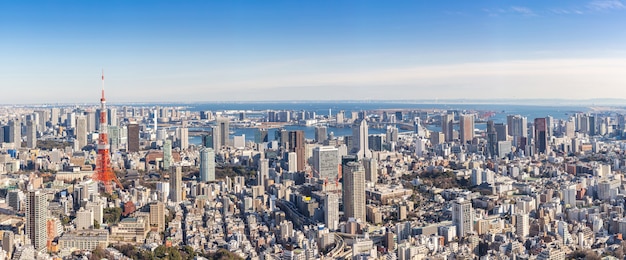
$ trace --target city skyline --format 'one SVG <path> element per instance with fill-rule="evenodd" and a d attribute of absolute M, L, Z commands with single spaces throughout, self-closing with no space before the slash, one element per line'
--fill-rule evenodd
<path fill-rule="evenodd" d="M 619 33 L 626 9 L 624 2 L 616 0 L 593 0 L 589 1 L 494 1 L 380 2 L 368 1 L 262 2 L 206 2 L 194 1 L 179 3 L 161 1 L 107 2 L 89 2 L 67 1 L 51 3 L 40 1 L 0 2 L 0 32 L 4 39 L 0 44 L 0 83 L 4 91 L 0 104 L 75 103 L 91 103 L 100 89 L 99 80 L 100 69 L 104 68 L 107 75 L 107 94 L 112 103 L 137 102 L 200 102 L 317 100 L 522 99 L 549 98 L 570 99 L 610 98 L 626 96 L 621 68 L 626 67 L 625 35 Z"/>

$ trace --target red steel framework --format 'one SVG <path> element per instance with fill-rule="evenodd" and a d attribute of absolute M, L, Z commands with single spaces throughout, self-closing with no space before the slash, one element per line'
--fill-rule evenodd
<path fill-rule="evenodd" d="M 123 186 L 120 182 L 112 169 L 108 140 L 108 125 L 106 104 L 104 88 L 104 74 L 102 71 L 102 90 L 100 102 L 101 105 L 100 110 L 100 125 L 97 149 L 96 169 L 92 178 L 102 183 L 106 193 L 111 194 L 113 190 L 113 180 L 118 186 L 118 188 L 123 189 Z"/>

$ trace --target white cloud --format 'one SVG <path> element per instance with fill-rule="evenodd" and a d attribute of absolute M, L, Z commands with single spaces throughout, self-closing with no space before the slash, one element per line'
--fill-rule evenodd
<path fill-rule="evenodd" d="M 622 75 L 622 68 L 626 67 L 626 59 L 554 59 L 550 60 L 518 60 L 495 62 L 468 63 L 444 65 L 389 68 L 342 73 L 302 74 L 285 75 L 281 77 L 262 77 L 240 81 L 223 82 L 220 86 L 226 89 L 239 89 L 237 99 L 253 100 L 262 96 L 275 99 L 355 99 L 376 97 L 380 99 L 402 99 L 419 96 L 425 98 L 503 98 L 507 97 L 526 98 L 580 98 L 626 96 L 626 80 Z M 319 93 L 326 93 L 318 97 Z"/>
<path fill-rule="evenodd" d="M 597 11 L 613 10 L 617 10 L 626 9 L 626 6 L 619 0 L 593 0 L 586 6 L 590 9 Z"/>

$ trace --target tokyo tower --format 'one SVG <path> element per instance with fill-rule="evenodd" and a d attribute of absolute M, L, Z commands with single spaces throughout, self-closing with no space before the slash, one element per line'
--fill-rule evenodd
<path fill-rule="evenodd" d="M 96 169 L 92 179 L 100 182 L 104 185 L 105 193 L 111 194 L 113 189 L 112 184 L 113 180 L 119 187 L 117 188 L 123 189 L 123 186 L 118 179 L 112 169 L 111 164 L 111 160 L 108 141 L 108 125 L 106 104 L 104 88 L 104 74 L 102 71 L 102 90 L 100 102 L 101 105 L 100 110 L 100 128 L 97 146 L 97 150 Z"/>

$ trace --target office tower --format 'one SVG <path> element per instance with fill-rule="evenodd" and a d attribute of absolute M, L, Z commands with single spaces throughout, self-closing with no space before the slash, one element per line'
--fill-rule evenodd
<path fill-rule="evenodd" d="M 340 125 L 344 123 L 345 119 L 345 112 L 342 110 L 338 112 L 335 117 L 335 123 L 338 125 Z"/>
<path fill-rule="evenodd" d="M 450 114 L 445 114 L 441 115 L 441 128 L 443 135 L 444 133 L 445 141 L 449 142 L 453 141 L 453 129 L 454 115 Z"/>
<path fill-rule="evenodd" d="M 163 148 L 163 169 L 165 170 L 169 170 L 172 165 L 173 160 L 172 151 L 172 141 L 169 139 L 168 139 L 164 141 Z"/>
<path fill-rule="evenodd" d="M 95 132 L 96 130 L 96 115 L 94 111 L 90 109 L 86 111 L 85 110 L 85 115 L 87 127 L 87 132 Z"/>
<path fill-rule="evenodd" d="M 182 150 L 186 150 L 189 146 L 189 142 L 188 129 L 187 127 L 182 127 L 178 129 L 179 148 Z"/>
<path fill-rule="evenodd" d="M 465 144 L 466 143 L 471 142 L 474 136 L 474 116 L 475 115 L 471 114 L 460 115 L 459 126 L 460 126 L 459 130 L 459 134 L 461 143 Z"/>
<path fill-rule="evenodd" d="M 26 121 L 27 129 L 27 147 L 33 149 L 37 147 L 37 127 L 36 123 L 33 119 Z"/>
<path fill-rule="evenodd" d="M 10 120 L 8 124 L 8 130 L 9 130 L 7 143 L 8 142 L 14 144 L 16 148 L 22 147 L 21 146 L 22 139 L 21 136 L 21 124 L 19 119 L 17 118 L 13 118 L 15 119 Z"/>
<path fill-rule="evenodd" d="M 48 202 L 46 198 L 46 194 L 40 191 L 29 191 L 26 200 L 26 224 L 25 226 L 27 238 L 37 251 L 44 251 L 46 247 L 47 236 L 46 229 L 47 212 Z"/>
<path fill-rule="evenodd" d="M 421 119 L 419 118 L 415 118 L 413 122 L 414 134 L 419 135 L 420 133 L 421 123 Z"/>
<path fill-rule="evenodd" d="M 267 159 L 260 159 L 259 162 L 258 169 L 257 182 L 257 186 L 265 186 L 265 182 L 269 177 L 269 160 Z"/>
<path fill-rule="evenodd" d="M 548 131 L 546 122 L 546 118 L 537 118 L 534 120 L 535 140 L 535 150 L 537 153 L 541 153 L 545 154 L 547 153 L 548 145 L 548 138 L 547 133 Z"/>
<path fill-rule="evenodd" d="M 15 189 L 7 192 L 7 197 L 6 199 L 9 206 L 14 210 L 18 212 L 22 210 L 24 197 L 24 193 L 20 190 L 19 189 Z"/>
<path fill-rule="evenodd" d="M 216 121 L 216 125 L 217 127 L 218 128 L 214 129 L 214 133 L 213 133 L 217 140 L 216 141 L 218 142 L 214 142 L 215 148 L 216 149 L 221 149 L 221 147 L 230 145 L 229 144 L 229 136 L 230 132 L 229 123 L 229 118 L 223 117 L 218 117 Z"/>
<path fill-rule="evenodd" d="M 516 234 L 521 238 L 523 238 L 529 235 L 529 227 L 530 229 L 529 222 L 529 218 L 528 214 L 527 214 L 521 213 L 523 214 L 516 214 L 514 215 L 515 221 Z"/>
<path fill-rule="evenodd" d="M 72 112 L 66 114 L 66 119 L 65 124 L 67 128 L 75 128 L 76 118 L 76 113 Z"/>
<path fill-rule="evenodd" d="M 348 162 L 343 167 L 342 180 L 343 178 L 343 194 L 344 216 L 347 218 L 352 218 L 359 219 L 366 222 L 366 212 L 365 189 L 365 172 L 361 163 L 355 162 Z"/>
<path fill-rule="evenodd" d="M 76 117 L 76 118 L 75 139 L 78 144 L 79 149 L 81 149 L 87 145 L 87 119 L 84 115 L 80 115 Z"/>
<path fill-rule="evenodd" d="M 288 148 L 290 152 L 295 152 L 297 156 L 297 171 L 302 172 L 305 168 L 305 144 L 304 131 L 300 130 L 290 131 L 289 130 Z"/>
<path fill-rule="evenodd" d="M 331 193 L 327 193 L 324 202 L 325 224 L 328 229 L 332 231 L 337 230 L 339 222 L 339 206 L 338 195 Z"/>
<path fill-rule="evenodd" d="M 118 125 L 117 110 L 116 108 L 109 108 L 108 111 L 108 119 L 107 117 L 110 126 L 116 126 Z"/>
<path fill-rule="evenodd" d="M 457 235 L 459 239 L 463 238 L 464 236 L 473 231 L 473 217 L 472 206 L 471 202 L 462 198 L 460 198 L 452 203 L 452 219 L 453 223 L 456 227 L 457 231 Z"/>
<path fill-rule="evenodd" d="M 376 159 L 374 158 L 366 158 L 363 160 L 363 164 L 365 173 L 365 180 L 369 182 L 374 182 L 375 184 L 378 180 L 378 164 Z"/>
<path fill-rule="evenodd" d="M 157 232 L 163 232 L 165 229 L 165 204 L 161 202 L 158 202 L 150 204 L 149 209 L 150 226 L 154 228 L 156 228 Z"/>
<path fill-rule="evenodd" d="M 297 154 L 294 152 L 288 152 L 287 155 L 287 171 L 290 172 L 297 172 L 297 168 L 298 160 Z"/>
<path fill-rule="evenodd" d="M 368 125 L 366 119 L 359 119 L 361 120 L 356 120 L 352 126 L 353 136 L 352 134 L 353 139 L 353 143 L 352 154 L 356 154 L 359 159 L 372 157 L 372 154 L 369 148 L 368 129 Z"/>
<path fill-rule="evenodd" d="M 50 121 L 52 126 L 53 126 L 57 125 L 59 121 L 60 109 L 55 107 L 56 108 L 51 108 L 50 113 Z"/>
<path fill-rule="evenodd" d="M 487 137 L 487 146 L 488 144 L 487 150 L 489 155 L 493 158 L 497 154 L 497 150 L 498 134 L 495 128 L 495 126 L 493 120 L 489 120 L 487 123 L 487 127 L 486 131 Z"/>
<path fill-rule="evenodd" d="M 398 142 L 398 133 L 399 135 L 398 128 L 397 128 L 393 126 L 387 126 L 385 138 L 386 138 L 386 143 Z"/>
<path fill-rule="evenodd" d="M 326 139 L 327 141 L 327 127 L 325 126 L 318 126 L 316 127 L 315 128 L 315 142 L 318 143 L 323 143 Z"/>
<path fill-rule="evenodd" d="M 509 134 L 507 125 L 503 123 L 496 123 L 494 126 L 495 130 L 497 134 L 497 141 L 507 141 L 507 138 Z"/>
<path fill-rule="evenodd" d="M 170 180 L 170 200 L 175 203 L 178 203 L 182 201 L 183 197 L 182 176 L 182 167 L 180 166 L 174 166 L 176 167 L 171 167 Z"/>
<path fill-rule="evenodd" d="M 553 136 L 555 122 L 553 117 L 551 116 L 547 116 L 546 119 L 547 134 L 548 136 L 549 137 Z"/>
<path fill-rule="evenodd" d="M 34 111 L 38 114 L 38 123 L 37 121 L 38 128 L 40 131 L 44 131 L 46 128 L 46 124 L 49 120 L 50 116 L 49 115 L 49 111 L 45 110 Z"/>
<path fill-rule="evenodd" d="M 509 133 L 511 136 L 516 137 L 526 137 L 528 136 L 527 125 L 527 118 L 519 115 L 510 115 L 508 116 L 507 117 L 507 122 Z"/>
<path fill-rule="evenodd" d="M 320 179 L 328 181 L 333 181 L 337 180 L 339 171 L 339 150 L 336 148 L 331 146 L 313 147 L 313 157 L 312 159 L 313 163 L 312 167 L 314 172 L 314 176 Z"/>
<path fill-rule="evenodd" d="M 140 142 L 139 133 L 139 125 L 135 123 L 130 123 L 132 124 L 127 125 L 127 136 L 128 142 L 127 149 L 128 147 L 128 152 L 132 153 L 133 152 L 139 152 L 139 140 Z"/>
<path fill-rule="evenodd" d="M 119 150 L 120 142 L 120 131 L 118 126 L 108 126 L 108 133 L 110 148 L 110 150 L 112 153 Z"/>
<path fill-rule="evenodd" d="M 277 140 L 282 148 L 288 149 L 289 145 L 289 131 L 283 128 L 281 128 L 275 132 L 275 140 Z"/>
<path fill-rule="evenodd" d="M 88 210 L 84 208 L 80 208 L 76 213 L 76 217 L 75 221 L 77 230 L 88 229 L 90 229 L 94 224 L 94 213 L 92 210 Z"/>
<path fill-rule="evenodd" d="M 206 182 L 211 181 L 215 181 L 215 154 L 213 148 L 202 148 L 200 151 L 200 167 L 199 176 L 200 181 Z"/>
<path fill-rule="evenodd" d="M 268 135 L 268 130 L 266 129 L 257 129 L 257 131 L 255 133 L 255 143 L 260 143 L 269 142 Z"/>
<path fill-rule="evenodd" d="M 589 115 L 588 118 L 588 132 L 589 136 L 593 136 L 597 134 L 597 123 L 596 116 L 592 115 Z"/>

